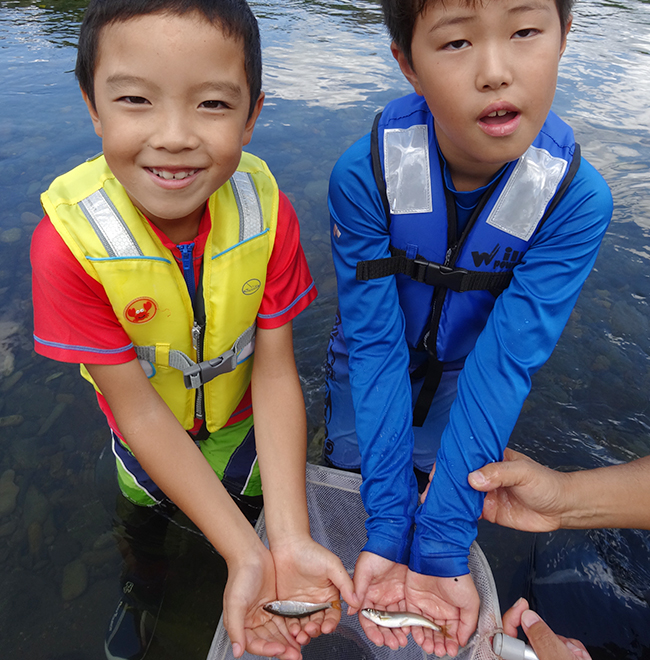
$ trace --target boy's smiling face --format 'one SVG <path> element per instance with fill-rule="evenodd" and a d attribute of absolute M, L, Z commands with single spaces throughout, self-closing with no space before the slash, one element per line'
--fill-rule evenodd
<path fill-rule="evenodd" d="M 434 117 L 436 133 L 440 147 L 448 163 L 457 190 L 471 190 L 486 184 L 503 165 L 520 157 L 532 143 L 542 126 L 551 107 L 556 87 L 558 67 L 566 42 L 554 0 L 484 0 L 469 4 L 463 0 L 437 0 L 426 7 L 415 23 L 412 44 L 412 68 L 401 51 L 393 45 L 393 53 L 417 93 L 424 96 Z"/>
<path fill-rule="evenodd" d="M 239 164 L 242 149 L 250 140 L 263 100 L 262 95 L 249 119 L 250 95 L 244 65 L 244 52 L 240 41 L 226 36 L 219 28 L 195 13 L 185 15 L 151 14 L 108 25 L 101 32 L 94 78 L 95 108 L 86 100 L 97 134 L 102 137 L 104 153 L 109 166 L 137 208 L 175 242 L 193 239 L 207 198 L 228 180 Z"/>

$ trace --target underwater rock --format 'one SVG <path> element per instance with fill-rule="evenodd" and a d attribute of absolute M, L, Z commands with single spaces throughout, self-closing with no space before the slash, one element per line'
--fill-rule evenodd
<path fill-rule="evenodd" d="M 0 392 L 7 392 L 12 389 L 23 376 L 23 371 L 16 371 L 9 377 L 5 379 L 0 387 Z"/>
<path fill-rule="evenodd" d="M 35 486 L 31 485 L 26 494 L 23 510 L 23 521 L 26 529 L 33 523 L 43 524 L 47 518 L 50 510 L 50 504 L 46 498 Z"/>
<path fill-rule="evenodd" d="M 12 243 L 16 242 L 20 240 L 22 236 L 22 229 L 18 227 L 14 227 L 1 232 L 0 233 L 0 242 L 5 243 Z"/>
<path fill-rule="evenodd" d="M 5 471 L 0 477 L 0 518 L 1 518 L 12 513 L 16 506 L 16 499 L 20 488 L 14 483 L 15 471 L 10 469 Z"/>
<path fill-rule="evenodd" d="M 611 361 L 604 355 L 598 355 L 592 363 L 590 367 L 593 372 L 605 371 L 609 371 L 611 367 Z"/>
<path fill-rule="evenodd" d="M 112 548 L 116 546 L 116 541 L 115 534 L 111 531 L 106 531 L 99 536 L 94 542 L 92 546 L 93 550 L 101 550 L 105 549 L 109 547 Z"/>
<path fill-rule="evenodd" d="M 39 223 L 41 219 L 41 217 L 34 213 L 26 211 L 21 214 L 21 223 L 27 225 L 35 225 Z"/>
<path fill-rule="evenodd" d="M 22 415 L 10 415 L 8 416 L 0 417 L 0 428 L 5 427 L 18 426 L 23 423 L 24 419 Z"/>
<path fill-rule="evenodd" d="M 59 534 L 52 545 L 49 550 L 49 555 L 52 562 L 55 566 L 65 566 L 78 558 L 82 550 L 82 543 L 68 534 Z"/>
<path fill-rule="evenodd" d="M 88 572 L 84 563 L 78 559 L 64 566 L 61 590 L 61 595 L 64 601 L 69 601 L 74 599 L 84 593 L 88 585 Z"/>
<path fill-rule="evenodd" d="M 11 338 L 21 329 L 18 323 L 10 321 L 0 321 L 0 375 L 6 377 L 11 376 L 14 371 L 14 356 L 11 347 Z"/>
<path fill-rule="evenodd" d="M 43 543 L 43 529 L 40 523 L 36 522 L 32 522 L 27 529 L 27 534 L 28 548 L 30 556 L 37 558 L 39 556 Z"/>
<path fill-rule="evenodd" d="M 613 331 L 618 335 L 623 337 L 632 338 L 647 337 L 649 329 L 648 319 L 635 307 L 623 301 L 620 301 L 615 303 L 612 309 L 611 320 Z"/>
<path fill-rule="evenodd" d="M 37 434 L 39 436 L 44 435 L 51 427 L 58 418 L 62 415 L 66 408 L 68 404 L 65 402 L 60 402 L 55 406 L 50 414 L 40 428 Z"/>
<path fill-rule="evenodd" d="M 112 546 L 99 550 L 94 550 L 83 553 L 82 555 L 83 563 L 91 567 L 100 567 L 106 564 L 119 564 L 121 557 L 116 544 Z"/>
<path fill-rule="evenodd" d="M 17 527 L 17 523 L 15 520 L 11 520 L 8 522 L 0 525 L 0 538 L 11 536 L 16 531 Z"/>

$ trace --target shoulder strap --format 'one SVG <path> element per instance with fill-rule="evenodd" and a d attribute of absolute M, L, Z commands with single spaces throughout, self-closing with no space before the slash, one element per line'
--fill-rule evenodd
<path fill-rule="evenodd" d="M 380 157 L 379 146 L 378 128 L 382 113 L 378 113 L 375 117 L 371 133 L 371 154 L 373 173 L 376 184 L 379 191 L 387 221 L 387 228 L 390 229 L 391 220 L 390 207 L 387 195 L 387 191 Z"/>
<path fill-rule="evenodd" d="M 580 146 L 576 141 L 573 157 L 566 174 L 563 180 L 549 204 L 545 212 L 536 229 L 536 234 L 548 218 L 555 209 L 557 205 L 562 198 L 575 176 L 579 168 L 581 161 L 581 150 Z"/>

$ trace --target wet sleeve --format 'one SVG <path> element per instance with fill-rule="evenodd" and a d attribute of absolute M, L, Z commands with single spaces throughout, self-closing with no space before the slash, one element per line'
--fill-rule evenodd
<path fill-rule="evenodd" d="M 316 298 L 317 292 L 300 241 L 300 227 L 295 211 L 288 198 L 280 191 L 277 229 L 272 254 L 269 261 L 265 289 L 257 320 L 258 326 L 262 328 L 271 329 L 279 327 L 290 321 L 306 308 Z"/>
<path fill-rule="evenodd" d="M 468 474 L 488 463 L 501 460 L 503 452 L 531 385 L 531 377 L 550 356 L 571 313 L 583 284 L 593 267 L 599 248 L 612 214 L 612 198 L 606 183 L 584 159 L 574 180 L 526 253 L 524 262 L 515 268 L 512 283 L 498 299 L 485 328 L 467 359 L 459 380 L 457 398 L 452 406 L 448 425 L 443 433 L 434 476 L 428 497 L 416 516 L 416 530 L 411 553 L 410 568 L 416 572 L 446 577 L 468 574 L 467 559 L 470 544 L 476 535 L 476 522 L 482 510 L 484 495 L 473 490 L 467 482 Z"/>
<path fill-rule="evenodd" d="M 412 465 L 413 442 L 410 381 L 408 373 L 409 355 L 405 338 L 405 326 L 394 277 L 362 281 L 356 279 L 356 262 L 389 256 L 389 234 L 381 200 L 372 175 L 369 135 L 347 150 L 338 162 L 331 176 L 328 202 L 330 211 L 332 250 L 337 279 L 338 297 L 343 329 L 349 353 L 349 369 L 363 479 L 361 494 L 369 517 L 366 524 L 368 541 L 364 549 L 399 563 L 408 563 L 412 527 L 417 498 L 417 488 Z"/>
<path fill-rule="evenodd" d="M 59 361 L 75 363 L 118 364 L 128 362 L 136 357 L 131 341 L 119 322 L 102 286 L 88 275 L 70 251 L 46 215 L 37 227 L 32 238 L 30 255 L 32 267 L 32 281 L 35 349 L 37 353 Z"/>

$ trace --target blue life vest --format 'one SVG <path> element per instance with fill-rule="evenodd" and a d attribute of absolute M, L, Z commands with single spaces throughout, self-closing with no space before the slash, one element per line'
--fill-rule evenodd
<path fill-rule="evenodd" d="M 455 200 L 444 184 L 432 115 L 423 97 L 413 94 L 391 101 L 376 119 L 371 138 L 374 175 L 383 198 L 391 239 L 391 257 L 357 263 L 357 278 L 362 281 L 395 274 L 400 302 L 405 317 L 407 342 L 410 349 L 427 350 L 429 356 L 427 376 L 421 396 L 430 400 L 414 419 L 417 426 L 424 421 L 445 363 L 462 361 L 473 348 L 491 313 L 497 297 L 509 284 L 514 267 L 521 262 L 536 233 L 566 190 L 579 166 L 580 151 L 570 127 L 551 111 L 531 147 L 517 160 L 509 163 L 493 181 L 475 209 L 461 235 L 457 236 Z M 421 377 L 426 372 L 421 369 L 415 375 Z"/>

